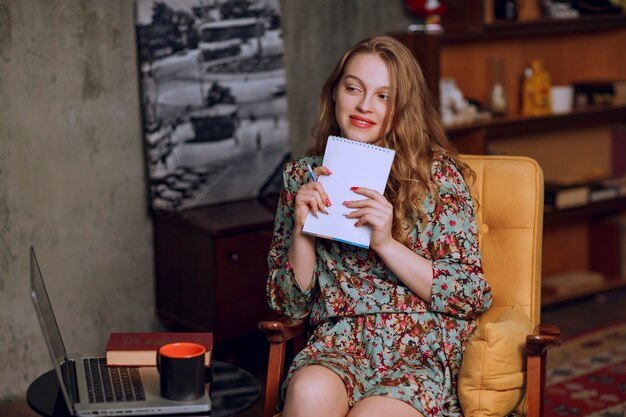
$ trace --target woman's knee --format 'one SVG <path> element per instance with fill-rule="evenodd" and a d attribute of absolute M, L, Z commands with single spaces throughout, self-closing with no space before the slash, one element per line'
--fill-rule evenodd
<path fill-rule="evenodd" d="M 297 371 L 289 382 L 287 389 L 285 409 L 293 407 L 301 408 L 318 409 L 327 405 L 335 408 L 335 411 L 345 410 L 343 414 L 337 415 L 345 415 L 348 410 L 348 401 L 346 388 L 342 380 L 339 376 L 329 369 L 319 365 L 311 365 Z"/>

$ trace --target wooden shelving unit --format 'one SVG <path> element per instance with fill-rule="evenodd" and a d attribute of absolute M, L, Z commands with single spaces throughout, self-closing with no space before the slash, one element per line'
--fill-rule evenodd
<path fill-rule="evenodd" d="M 626 123 L 626 105 L 589 107 L 576 109 L 566 114 L 556 114 L 538 117 L 525 117 L 520 115 L 519 95 L 522 69 L 533 59 L 540 59 L 551 74 L 552 85 L 563 85 L 583 80 L 598 79 L 613 80 L 626 79 L 626 55 L 620 52 L 626 44 L 626 14 L 584 16 L 575 19 L 559 20 L 541 18 L 540 0 L 524 3 L 524 10 L 518 22 L 500 22 L 493 20 L 493 0 L 470 2 L 463 0 L 449 0 L 447 13 L 443 18 L 444 34 L 431 34 L 411 32 L 391 34 L 409 47 L 419 61 L 430 90 L 438 97 L 439 82 L 442 77 L 453 77 L 465 96 L 486 103 L 493 78 L 490 72 L 491 60 L 498 59 L 504 64 L 503 82 L 508 103 L 507 115 L 460 125 L 448 126 L 448 133 L 463 153 L 489 153 L 490 147 L 499 144 L 508 145 L 512 141 L 543 146 L 546 140 L 560 145 L 567 137 L 578 135 L 576 140 L 581 141 L 581 135 L 609 134 L 611 125 Z M 544 277 L 561 272 L 590 269 L 589 227 L 597 219 L 626 211 L 626 197 L 620 197 L 573 209 L 544 212 L 544 248 L 543 261 Z M 626 286 L 626 280 L 613 276 L 598 285 L 582 285 L 577 289 L 559 294 L 546 291 L 543 297 L 544 306 L 559 303 L 570 299 Z M 598 138 L 590 135 L 588 145 L 593 151 Z"/>

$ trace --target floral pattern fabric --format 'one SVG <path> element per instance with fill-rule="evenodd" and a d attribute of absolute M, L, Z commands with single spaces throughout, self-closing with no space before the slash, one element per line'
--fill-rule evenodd
<path fill-rule="evenodd" d="M 283 387 L 283 395 L 289 380 L 295 372 L 305 366 L 316 364 L 329 368 L 341 377 L 347 388 L 350 405 L 367 396 L 381 395 L 401 400 L 413 406 L 425 416 L 462 416 L 456 391 L 463 350 L 476 329 L 475 318 L 491 305 L 491 290 L 483 275 L 473 205 L 469 191 L 458 169 L 449 158 L 443 156 L 432 163 L 432 175 L 439 184 L 439 202 L 427 195 L 423 204 L 428 221 L 410 226 L 409 246 L 414 252 L 432 261 L 433 277 L 431 302 L 427 303 L 414 293 L 388 269 L 374 251 L 335 241 L 320 238 L 316 239 L 316 259 L 311 286 L 304 292 L 298 285 L 287 255 L 293 228 L 295 194 L 300 186 L 309 179 L 306 164 L 321 165 L 321 157 L 305 157 L 287 164 L 283 175 L 284 183 L 277 209 L 273 240 L 268 259 L 270 273 L 267 284 L 268 300 L 272 308 L 289 317 L 308 318 L 315 329 L 306 347 L 294 359 Z"/>

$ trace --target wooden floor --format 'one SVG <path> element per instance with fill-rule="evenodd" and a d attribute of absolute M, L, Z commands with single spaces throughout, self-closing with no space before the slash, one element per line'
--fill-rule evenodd
<path fill-rule="evenodd" d="M 566 337 L 621 321 L 626 321 L 626 289 L 621 289 L 580 300 L 543 309 L 542 314 L 542 322 L 556 325 L 560 327 L 562 334 Z M 0 401 L 0 417 L 37 417 L 37 414 L 30 410 L 24 398 L 15 398 Z M 248 357 L 247 361 L 239 365 L 254 374 L 260 381 L 264 380 L 265 369 L 266 364 L 263 358 Z M 242 417 L 262 417 L 262 398 L 254 406 L 236 416 Z M 265 349 L 259 349 L 261 356 L 265 356 Z"/>

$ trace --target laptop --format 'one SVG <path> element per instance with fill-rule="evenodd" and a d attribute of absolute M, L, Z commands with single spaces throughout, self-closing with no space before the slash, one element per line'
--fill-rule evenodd
<path fill-rule="evenodd" d="M 70 414 L 80 416 L 145 415 L 191 413 L 210 411 L 212 402 L 206 391 L 200 399 L 192 401 L 171 401 L 160 396 L 159 374 L 155 367 L 106 367 L 106 360 L 104 354 L 79 354 L 68 357 L 33 248 L 30 247 L 31 296 L 56 373 L 61 391 Z"/>

